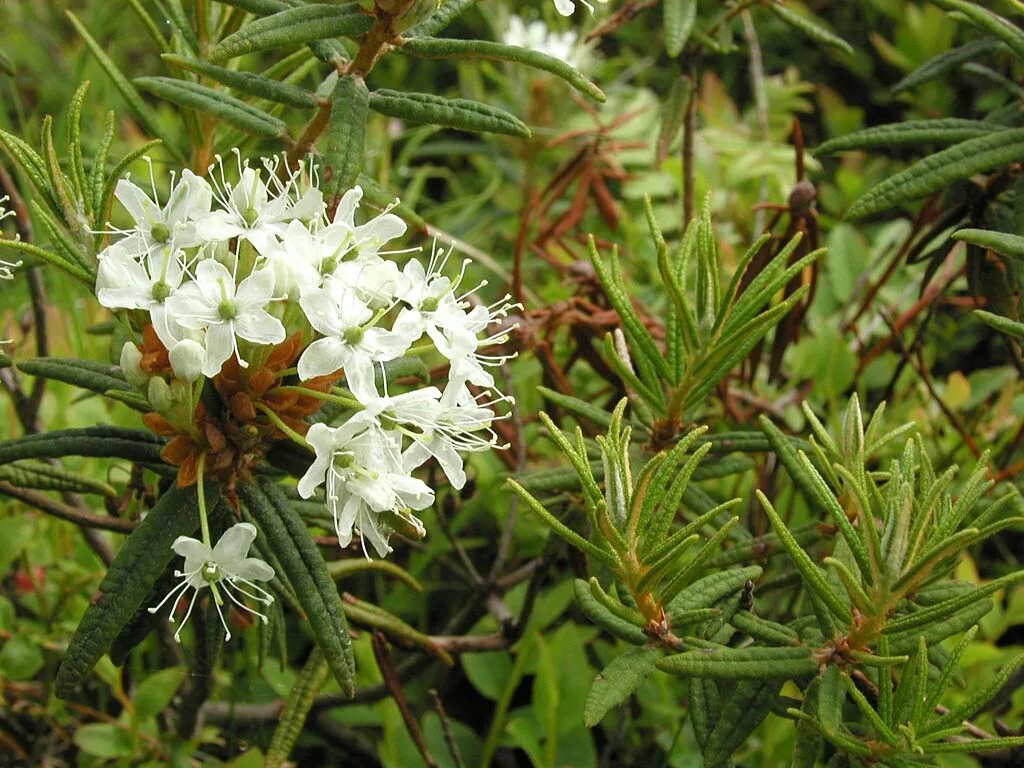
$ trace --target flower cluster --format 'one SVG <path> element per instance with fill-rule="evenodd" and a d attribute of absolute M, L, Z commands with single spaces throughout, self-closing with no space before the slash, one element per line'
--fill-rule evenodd
<path fill-rule="evenodd" d="M 310 499 L 322 487 L 342 546 L 357 534 L 381 556 L 390 552 L 389 535 L 396 526 L 423 531 L 413 513 L 433 503 L 434 491 L 412 472 L 433 457 L 456 489 L 466 482 L 462 455 L 498 445 L 491 423 L 511 400 L 497 391 L 491 369 L 507 358 L 487 351 L 506 340 L 505 320 L 513 307 L 507 297 L 491 305 L 479 303 L 464 285 L 466 265 L 449 272 L 449 254 L 435 248 L 427 265 L 411 255 L 402 266 L 396 257 L 410 250 L 384 250 L 407 230 L 403 221 L 389 209 L 357 224 L 361 188 L 348 190 L 330 213 L 313 172 L 288 169 L 280 159 L 262 161 L 256 168 L 238 158 L 237 180 L 229 181 L 222 161 L 211 168 L 210 181 L 188 171 L 173 179 L 166 202 L 127 179 L 117 184 L 116 195 L 134 223 L 100 254 L 96 292 L 101 304 L 119 311 L 141 344 L 127 344 L 121 356 L 127 378 L 146 392 L 165 434 L 178 434 L 168 447 L 183 476 L 185 455 L 198 453 L 212 471 L 245 473 L 242 459 L 270 449 L 257 441 L 265 428 L 273 440 L 289 438 L 315 450 L 315 459 L 299 483 L 299 494 Z M 436 355 L 437 369 L 448 373 L 439 386 L 389 387 L 386 367 L 401 359 Z M 333 405 L 326 423 L 309 417 L 325 403 Z"/>

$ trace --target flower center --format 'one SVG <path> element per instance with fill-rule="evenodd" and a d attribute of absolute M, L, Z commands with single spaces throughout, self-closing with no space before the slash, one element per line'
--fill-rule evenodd
<path fill-rule="evenodd" d="M 150 232 L 155 241 L 162 244 L 167 242 L 170 238 L 171 233 L 169 228 L 166 224 L 158 222 L 158 223 L 152 225 Z"/>
<path fill-rule="evenodd" d="M 350 467 L 354 464 L 354 454 L 347 452 L 339 452 L 334 454 L 334 464 L 337 469 L 346 469 Z"/>
<path fill-rule="evenodd" d="M 430 296 L 423 300 L 420 307 L 421 311 L 428 312 L 432 312 L 438 309 L 440 301 L 438 297 Z"/>
<path fill-rule="evenodd" d="M 259 213 L 255 208 L 250 205 L 247 209 L 241 212 L 241 216 L 243 220 L 248 227 L 253 227 L 256 223 L 259 217 Z"/>
<path fill-rule="evenodd" d="M 338 266 L 338 259 L 333 256 L 322 259 L 320 266 L 320 272 L 324 275 L 332 275 L 336 270 Z"/>
<path fill-rule="evenodd" d="M 220 302 L 217 309 L 219 317 L 225 321 L 229 321 L 235 319 L 238 313 L 236 304 L 232 300 L 225 299 Z"/>
<path fill-rule="evenodd" d="M 202 576 L 203 580 L 212 585 L 221 580 L 221 576 L 220 567 L 215 563 L 206 563 L 202 570 Z"/>
<path fill-rule="evenodd" d="M 364 329 L 359 326 L 354 326 L 345 330 L 343 337 L 347 344 L 354 346 L 359 344 L 363 340 L 365 333 Z"/>
<path fill-rule="evenodd" d="M 168 283 L 161 279 L 152 285 L 151 293 L 152 299 L 158 303 L 163 303 L 169 296 L 171 292 L 171 288 Z"/>

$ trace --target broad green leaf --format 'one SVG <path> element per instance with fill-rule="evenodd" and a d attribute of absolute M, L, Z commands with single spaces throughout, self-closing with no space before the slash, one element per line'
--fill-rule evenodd
<path fill-rule="evenodd" d="M 369 94 L 369 108 L 386 116 L 473 132 L 489 132 L 524 137 L 531 136 L 530 129 L 518 118 L 499 108 L 478 102 L 459 98 L 451 99 L 427 93 L 410 93 L 384 89 L 380 89 Z"/>
<path fill-rule="evenodd" d="M 180 162 L 184 162 L 184 155 L 160 128 L 158 119 L 153 111 L 144 101 L 139 93 L 125 75 L 121 72 L 99 44 L 71 11 L 66 11 L 67 16 L 91 52 L 123 97 L 130 111 L 146 133 L 161 139 L 171 154 Z"/>
<path fill-rule="evenodd" d="M 189 81 L 163 77 L 143 77 L 134 80 L 139 87 L 174 104 L 216 117 L 250 134 L 267 138 L 284 138 L 287 134 L 287 126 L 283 121 L 224 92 Z"/>
<path fill-rule="evenodd" d="M 267 100 L 300 108 L 313 108 L 319 105 L 320 101 L 314 92 L 258 74 L 223 68 L 197 59 L 188 58 L 173 54 L 164 54 L 162 58 L 173 66 L 205 76 L 223 84 L 236 91 Z"/>
<path fill-rule="evenodd" d="M 98 597 L 91 602 L 70 643 L 56 675 L 55 687 L 58 697 L 67 698 L 82 683 L 122 629 L 132 618 L 175 556 L 171 546 L 178 536 L 191 536 L 200 527 L 196 488 L 182 489 L 174 486 L 164 494 L 125 541 L 99 587 Z M 219 492 L 214 483 L 207 485 L 207 507 L 212 508 Z"/>
<path fill-rule="evenodd" d="M 126 758 L 131 757 L 134 751 L 131 738 L 127 730 L 118 724 L 110 723 L 88 723 L 75 729 L 73 739 L 76 746 L 85 754 L 101 758 Z"/>
<path fill-rule="evenodd" d="M 327 181 L 328 198 L 337 198 L 354 185 L 362 169 L 364 158 L 365 131 L 368 118 L 369 93 L 362 78 L 354 74 L 339 78 L 333 92 L 330 118 L 326 132 L 327 145 L 324 160 L 330 171 Z"/>
<path fill-rule="evenodd" d="M 17 633 L 12 635 L 3 644 L 0 650 L 0 674 L 6 679 L 12 681 L 30 680 L 37 675 L 44 665 L 45 661 L 41 648 L 41 640 L 24 634 Z"/>
<path fill-rule="evenodd" d="M 1003 126 L 981 121 L 955 118 L 943 118 L 931 120 L 909 120 L 904 122 L 874 126 L 829 140 L 815 149 L 814 154 L 819 156 L 845 150 L 901 146 L 916 146 L 922 144 L 952 144 L 1009 129 Z"/>
<path fill-rule="evenodd" d="M 816 19 L 797 12 L 787 6 L 772 3 L 767 7 L 784 22 L 801 32 L 814 41 L 830 47 L 836 48 L 848 54 L 852 55 L 854 51 L 850 44 L 824 26 Z"/>
<path fill-rule="evenodd" d="M 350 635 L 338 591 L 328 572 L 324 561 L 304 523 L 291 506 L 278 485 L 271 480 L 261 479 L 258 485 L 250 483 L 242 485 L 239 491 L 243 501 L 277 555 L 305 611 L 309 626 L 335 678 L 345 693 L 350 696 L 354 695 L 355 674 Z"/>
<path fill-rule="evenodd" d="M 256 19 L 221 41 L 208 54 L 209 62 L 220 63 L 245 54 L 339 37 L 356 37 L 367 32 L 372 24 L 372 18 L 360 10 L 358 3 L 346 3 L 335 5 L 316 3 L 292 8 Z"/>
<path fill-rule="evenodd" d="M 912 166 L 872 187 L 857 200 L 846 214 L 847 219 L 858 219 L 895 207 L 903 203 L 941 191 L 955 181 L 998 168 L 1024 159 L 1024 129 L 1011 129 L 965 141 L 917 161 Z"/>
<path fill-rule="evenodd" d="M 818 661 L 814 658 L 811 649 L 802 647 L 785 648 L 765 647 L 754 647 L 738 649 L 725 647 L 713 649 L 701 649 L 670 656 L 657 661 L 657 668 L 682 677 L 704 677 L 719 680 L 760 680 L 798 678 L 816 674 L 818 670 Z"/>
<path fill-rule="evenodd" d="M 697 0 L 666 0 L 663 4 L 663 17 L 666 51 L 671 58 L 676 58 L 681 54 L 693 30 L 697 12 Z"/>
<path fill-rule="evenodd" d="M 592 82 L 567 62 L 539 51 L 483 40 L 447 39 L 424 37 L 413 37 L 406 40 L 397 50 L 416 57 L 430 59 L 463 59 L 505 61 L 519 64 L 550 73 L 564 80 L 577 90 L 602 103 L 606 100 L 605 94 Z"/>
<path fill-rule="evenodd" d="M 187 671 L 185 667 L 178 666 L 162 669 L 146 677 L 138 686 L 132 696 L 135 717 L 139 721 L 154 717 L 164 710 L 171 702 L 175 694 L 185 679 Z"/>
<path fill-rule="evenodd" d="M 585 708 L 585 724 L 589 727 L 593 727 L 601 721 L 609 710 L 620 705 L 654 672 L 656 662 L 662 655 L 662 651 L 656 647 L 643 646 L 631 649 L 618 656 L 595 677 L 587 696 Z"/>

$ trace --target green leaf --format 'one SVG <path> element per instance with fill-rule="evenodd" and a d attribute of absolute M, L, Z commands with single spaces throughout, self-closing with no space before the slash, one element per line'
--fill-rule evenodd
<path fill-rule="evenodd" d="M 589 620 L 599 627 L 620 638 L 635 645 L 643 645 L 648 639 L 642 629 L 616 616 L 597 600 L 592 591 L 589 583 L 582 579 L 575 579 L 574 584 L 575 596 L 578 604 Z"/>
<path fill-rule="evenodd" d="M 144 77 L 133 80 L 139 87 L 174 104 L 216 117 L 233 126 L 250 134 L 266 138 L 284 138 L 287 134 L 287 126 L 283 121 L 222 91 L 188 81 L 165 77 Z"/>
<path fill-rule="evenodd" d="M 684 75 L 680 75 L 674 79 L 672 86 L 662 106 L 656 156 L 660 163 L 668 156 L 672 145 L 682 129 L 687 106 L 692 94 L 692 79 Z M 663 260 L 659 252 L 659 267 L 664 266 L 662 273 L 667 283 L 675 283 L 678 287 L 678 281 L 670 266 L 667 258 Z M 677 288 L 676 292 L 682 300 L 682 288 Z"/>
<path fill-rule="evenodd" d="M 118 68 L 84 26 L 71 11 L 66 11 L 67 16 L 91 52 L 123 97 L 130 111 L 145 132 L 162 140 L 171 154 L 179 163 L 185 163 L 183 154 L 160 128 L 158 119 L 150 107 L 146 104 L 137 90 Z"/>
<path fill-rule="evenodd" d="M 124 758 L 131 757 L 134 751 L 130 736 L 123 726 L 111 723 L 89 723 L 75 729 L 73 738 L 74 742 L 85 754 L 101 758 Z"/>
<path fill-rule="evenodd" d="M 662 651 L 656 647 L 644 646 L 633 648 L 618 656 L 596 676 L 587 695 L 584 712 L 584 721 L 587 727 L 593 727 L 601 721 L 609 710 L 620 705 L 654 672 L 656 662 L 662 655 Z"/>
<path fill-rule="evenodd" d="M 291 8 L 254 20 L 218 43 L 208 54 L 207 59 L 215 64 L 250 53 L 339 37 L 357 37 L 367 32 L 372 24 L 372 18 L 359 10 L 358 3 L 347 3 L 335 5 L 316 3 Z"/>
<path fill-rule="evenodd" d="M 315 697 L 326 680 L 329 670 L 327 663 L 319 649 L 315 648 L 304 665 L 288 697 L 267 751 L 264 768 L 279 768 L 285 764 L 304 726 Z"/>
<path fill-rule="evenodd" d="M 320 99 L 312 92 L 294 85 L 269 78 L 259 74 L 227 69 L 196 59 L 187 58 L 173 54 L 165 54 L 161 57 L 172 66 L 206 76 L 236 91 L 267 100 L 299 108 L 314 108 L 319 105 Z"/>
<path fill-rule="evenodd" d="M 676 58 L 681 54 L 693 30 L 697 12 L 697 0 L 665 0 L 663 7 L 663 17 L 666 51 L 671 58 Z"/>
<path fill-rule="evenodd" d="M 678 615 L 700 608 L 712 607 L 721 600 L 736 593 L 744 587 L 748 581 L 756 581 L 762 573 L 762 567 L 754 565 L 739 569 L 719 571 L 708 575 L 696 581 L 679 594 L 665 609 L 671 621 L 675 622 Z"/>
<path fill-rule="evenodd" d="M 537 391 L 548 401 L 577 417 L 585 419 L 600 427 L 607 429 L 611 422 L 611 414 L 607 411 L 588 401 L 558 392 L 543 386 L 538 386 Z"/>
<path fill-rule="evenodd" d="M 826 141 L 813 151 L 818 156 L 844 150 L 904 146 L 916 146 L 922 144 L 952 144 L 1009 129 L 987 122 L 955 118 L 943 118 L 931 120 L 909 120 L 904 122 L 874 126 Z"/>
<path fill-rule="evenodd" d="M 778 680 L 742 680 L 736 686 L 725 705 L 703 749 L 703 754 L 706 768 L 724 768 L 730 764 L 729 759 L 736 750 L 742 746 L 770 712 L 774 704 L 779 685 Z"/>
<path fill-rule="evenodd" d="M 979 319 L 996 330 L 1015 338 L 1024 340 L 1024 323 L 1018 322 L 1006 317 L 982 310 L 974 310 L 973 314 Z"/>
<path fill-rule="evenodd" d="M 796 645 L 799 641 L 799 636 L 796 631 L 787 626 L 755 615 L 746 610 L 736 611 L 729 621 L 732 626 L 741 631 L 760 641 L 777 645 Z"/>
<path fill-rule="evenodd" d="M 1024 31 L 1011 22 L 976 3 L 962 0 L 932 0 L 936 5 L 949 11 L 954 11 L 958 12 L 968 19 L 973 25 L 995 37 L 1007 45 L 1012 52 L 1019 60 L 1024 61 Z"/>
<path fill-rule="evenodd" d="M 840 37 L 821 24 L 817 19 L 801 14 L 786 6 L 773 3 L 767 7 L 784 22 L 813 40 L 824 45 L 836 48 L 850 55 L 854 53 L 852 46 Z"/>
<path fill-rule="evenodd" d="M 978 60 L 988 53 L 995 52 L 1004 46 L 996 39 L 987 37 L 970 41 L 963 45 L 945 51 L 930 59 L 907 75 L 890 89 L 893 94 L 914 88 L 924 83 L 942 76 L 953 70 L 961 64 Z"/>
<path fill-rule="evenodd" d="M 811 559 L 805 550 L 800 546 L 765 495 L 759 489 L 756 494 L 779 537 L 801 575 L 804 582 L 835 615 L 844 621 L 852 620 L 850 609 L 828 582 L 821 570 Z"/>
<path fill-rule="evenodd" d="M 171 702 L 185 678 L 187 671 L 185 667 L 179 666 L 159 670 L 145 678 L 138 686 L 132 696 L 135 719 L 139 721 L 154 717 L 164 710 Z"/>
<path fill-rule="evenodd" d="M 63 382 L 84 389 L 103 394 L 110 390 L 134 391 L 134 387 L 128 384 L 118 366 L 88 360 L 48 357 L 46 358 L 33 358 L 21 361 L 17 365 L 18 369 L 29 375 Z"/>
<path fill-rule="evenodd" d="M 447 27 L 459 16 L 474 5 L 478 0 L 444 0 L 438 4 L 437 8 L 429 18 L 405 31 L 403 36 L 407 38 L 433 36 Z"/>
<path fill-rule="evenodd" d="M 1011 129 L 965 141 L 922 159 L 902 171 L 872 187 L 857 200 L 846 214 L 846 219 L 858 219 L 892 208 L 908 201 L 939 192 L 958 180 L 995 169 L 1024 159 L 1024 129 Z"/>
<path fill-rule="evenodd" d="M 1010 233 L 987 230 L 966 228 L 958 230 L 950 236 L 954 239 L 994 251 L 1000 254 L 1018 259 L 1024 259 L 1024 237 Z"/>
<path fill-rule="evenodd" d="M 278 485 L 272 481 L 264 478 L 257 484 L 243 484 L 239 491 L 245 505 L 274 549 L 305 611 L 309 626 L 336 680 L 347 695 L 355 695 L 355 671 L 349 632 L 339 594 L 322 557 L 304 523 L 291 506 Z"/>
<path fill-rule="evenodd" d="M 0 465 L 0 479 L 22 488 L 68 492 L 97 494 L 110 499 L 117 498 L 118 493 L 112 486 L 105 482 L 78 474 L 44 462 L 30 462 L 26 461 Z"/>
<path fill-rule="evenodd" d="M 658 661 L 657 667 L 663 671 L 683 677 L 705 677 L 720 680 L 760 680 L 798 678 L 816 674 L 819 664 L 809 648 L 799 647 L 794 648 L 756 647 L 738 649 L 724 647 L 712 649 L 702 649 L 669 656 Z"/>
<path fill-rule="evenodd" d="M 329 198 L 337 198 L 354 185 L 362 169 L 364 158 L 365 131 L 368 117 L 369 93 L 362 77 L 349 75 L 338 79 L 333 92 L 330 119 L 327 129 L 327 147 L 324 158 L 326 164 L 331 170 L 328 180 Z"/>
<path fill-rule="evenodd" d="M 125 541 L 99 587 L 98 597 L 91 601 L 70 643 L 56 675 L 55 687 L 58 697 L 67 698 L 88 675 L 122 629 L 132 618 L 175 556 L 171 546 L 177 537 L 192 535 L 199 526 L 198 504 L 195 488 L 183 489 L 174 486 L 164 494 Z M 207 505 L 211 508 L 219 492 L 213 483 L 207 486 Z"/>
<path fill-rule="evenodd" d="M 504 110 L 479 102 L 458 98 L 452 99 L 425 93 L 408 93 L 385 89 L 380 89 L 369 94 L 369 107 L 374 111 L 387 116 L 422 123 L 433 124 L 470 132 L 490 132 L 527 138 L 531 135 L 529 128 L 520 120 Z"/>
<path fill-rule="evenodd" d="M 0 653 L 0 672 L 6 680 L 15 681 L 30 680 L 35 677 L 44 665 L 45 661 L 40 645 L 40 641 L 32 637 L 22 634 L 14 634 L 4 643 Z"/>
<path fill-rule="evenodd" d="M 0 465 L 23 459 L 56 458 L 67 456 L 82 456 L 124 459 L 142 463 L 163 464 L 160 453 L 165 443 L 149 431 L 106 426 L 60 430 L 42 434 L 36 434 L 0 442 Z"/>
<path fill-rule="evenodd" d="M 607 100 L 602 90 L 567 62 L 539 51 L 490 41 L 458 39 L 443 39 L 427 37 L 413 37 L 406 40 L 397 50 L 416 57 L 430 59 L 462 59 L 504 61 L 520 64 L 552 74 L 564 80 L 577 90 L 595 100 L 601 102 Z"/>

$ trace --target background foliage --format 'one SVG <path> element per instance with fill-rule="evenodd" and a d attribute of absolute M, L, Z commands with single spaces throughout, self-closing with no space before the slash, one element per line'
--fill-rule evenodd
<path fill-rule="evenodd" d="M 586 531 L 585 493 L 549 436 L 581 427 L 587 439 L 608 432 L 610 411 L 627 392 L 634 395 L 633 471 L 693 424 L 706 424 L 725 443 L 701 463 L 682 502 L 689 519 L 735 497 L 737 522 L 716 541 L 702 567 L 742 574 L 732 593 L 783 624 L 813 612 L 792 561 L 778 544 L 779 516 L 818 562 L 836 550 L 836 525 L 782 446 L 796 446 L 816 460 L 830 489 L 852 495 L 857 485 L 823 468 L 836 461 L 874 481 L 894 457 L 907 466 L 973 467 L 985 451 L 992 481 L 977 509 L 1013 491 L 1024 466 L 1019 310 L 1021 206 L 1017 196 L 1020 135 L 1019 37 L 990 26 L 965 3 L 900 0 L 787 3 L 784 10 L 702 2 L 686 50 L 673 56 L 680 25 L 662 23 L 690 3 L 617 3 L 564 20 L 548 4 L 481 1 L 460 16 L 444 35 L 500 41 L 512 12 L 544 17 L 553 28 L 598 33 L 581 68 L 608 99 L 598 103 L 550 74 L 497 61 L 440 61 L 390 53 L 369 73 L 369 87 L 477 100 L 508 112 L 505 135 L 424 125 L 371 109 L 365 124 L 361 182 L 398 195 L 423 239 L 465 244 L 474 275 L 508 286 L 526 306 L 514 339 L 521 356 L 503 372 L 518 413 L 503 425 L 510 451 L 474 458 L 471 484 L 460 493 L 440 492 L 423 542 L 401 541 L 391 562 L 364 566 L 356 555 L 323 548 L 356 630 L 357 697 L 350 702 L 324 673 L 302 624 L 291 616 L 278 636 L 246 631 L 224 648 L 210 678 L 197 685 L 188 672 L 202 665 L 202 623 L 184 647 L 155 632 L 118 668 L 105 657 L 80 695 L 66 702 L 51 694 L 56 668 L 120 538 L 116 524 L 134 520 L 150 499 L 126 496 L 132 465 L 93 458 L 68 459 L 63 468 L 89 478 L 87 508 L 109 520 L 113 534 L 90 532 L 12 499 L 0 506 L 0 760 L 15 765 L 258 765 L 284 748 L 276 725 L 286 699 L 298 685 L 317 692 L 291 757 L 302 765 L 436 765 L 710 766 L 691 678 L 654 672 L 602 718 L 588 697 L 595 675 L 631 648 L 597 622 L 577 593 L 593 574 L 606 589 L 619 578 L 559 540 L 504 482 L 511 475 L 569 528 Z M 144 112 L 131 106 L 82 37 L 82 29 L 133 79 L 182 74 L 158 54 L 177 45 L 155 4 L 139 1 L 159 22 L 150 30 L 125 3 L 10 1 L 0 7 L 0 128 L 35 145 L 42 131 L 64 138 L 76 87 L 91 82 L 82 106 L 82 143 L 88 158 L 100 147 L 107 110 L 116 113 L 110 158 L 126 156 L 158 136 L 166 143 L 151 150 L 159 168 L 206 163 L 227 145 L 278 151 L 281 144 L 224 127 L 211 142 L 213 118 L 193 118 L 149 80 L 138 80 Z M 1024 703 L 1016 668 L 1024 594 L 1007 579 L 987 594 L 992 606 L 963 643 L 935 641 L 960 659 L 943 704 L 953 709 L 986 695 L 971 726 L 987 736 L 1018 736 Z M 90 288 L 47 269 L 2 287 L 0 331 L 14 360 L 42 354 L 117 362 Z M 785 267 L 787 242 L 800 263 L 764 296 L 788 302 L 732 359 L 713 358 L 722 337 L 702 332 L 729 323 L 699 276 L 722 275 L 719 298 L 748 248 L 767 227 L 773 234 L 757 262 Z M 661 251 L 676 253 L 691 215 L 692 284 L 683 291 L 708 324 L 678 358 L 723 374 L 695 381 L 643 368 L 644 344 L 671 345 L 664 319 L 678 320 Z M 743 766 L 789 766 L 800 729 L 792 725 L 802 692 L 789 686 L 765 694 L 764 713 L 730 759 Z M 104 424 L 139 426 L 132 409 L 54 381 L 39 389 L 23 374 L 24 396 L 39 392 L 38 425 L 48 430 Z M 978 584 L 1017 574 L 1021 534 L 1011 526 L 983 542 L 971 539 L 944 570 L 961 582 Z M 847 453 L 853 394 L 867 417 L 885 400 L 887 429 L 912 422 L 920 442 L 898 440 Z M 987 757 L 936 754 L 934 765 L 1014 765 L 1021 755 L 1006 748 Z M 958 152 L 969 167 L 922 177 L 918 160 L 941 150 Z M 604 337 L 622 324 L 640 382 L 615 371 L 615 345 Z M 842 718 L 855 726 L 848 740 L 867 739 L 876 725 L 852 693 Z M 309 56 L 292 61 L 293 84 L 316 90 L 324 72 Z M 2 404 L 2 438 L 22 435 L 18 400 Z M 843 766 L 857 755 L 831 736 L 819 758 Z M 274 109 L 291 136 L 299 137 L 308 112 Z M 59 251 L 58 237 L 35 215 L 33 240 Z M 247 72 L 269 68 L 278 55 L 256 52 L 244 58 Z M 1019 2 L 978 3 L 1020 23 Z M 0 493 L 20 484 L 17 465 L 4 465 Z M 967 468 L 950 481 L 951 505 L 966 492 Z M 811 13 L 821 25 L 803 29 L 784 13 Z M 891 652 L 924 667 L 915 643 Z M 607 26 L 626 5 L 641 12 L 618 26 Z M 593 440 L 578 459 L 586 468 L 599 457 Z M 618 245 L 621 275 L 611 268 L 612 243 Z M 900 122 L 888 135 L 861 131 Z M 734 705 L 749 705 L 756 693 L 744 690 Z M 997 521 L 1019 511 L 1011 500 Z M 908 488 L 931 489 L 915 475 Z M 819 456 L 810 445 L 817 420 Z M 55 476 L 46 488 L 68 491 Z"/>

